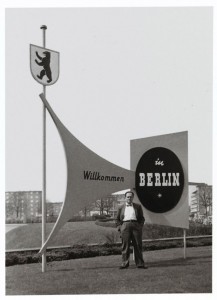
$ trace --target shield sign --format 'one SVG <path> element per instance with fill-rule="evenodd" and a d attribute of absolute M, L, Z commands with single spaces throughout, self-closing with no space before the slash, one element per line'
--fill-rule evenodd
<path fill-rule="evenodd" d="M 59 52 L 55 51 L 45 48 L 30 44 L 30 65 L 31 73 L 34 79 L 39 83 L 46 86 L 54 84 L 58 80 L 59 76 Z"/>

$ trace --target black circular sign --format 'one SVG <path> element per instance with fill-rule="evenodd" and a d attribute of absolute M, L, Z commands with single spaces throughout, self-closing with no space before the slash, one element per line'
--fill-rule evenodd
<path fill-rule="evenodd" d="M 182 166 L 177 156 L 170 150 L 166 148 L 161 147 L 157 147 L 149 150 L 145 152 L 139 161 L 136 170 L 136 191 L 139 199 L 143 206 L 148 210 L 155 213 L 163 213 L 169 211 L 175 207 L 178 203 L 181 197 L 183 191 L 184 185 L 184 174 Z"/>

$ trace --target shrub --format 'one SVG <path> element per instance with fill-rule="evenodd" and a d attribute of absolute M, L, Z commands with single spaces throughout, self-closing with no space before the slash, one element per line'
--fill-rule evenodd
<path fill-rule="evenodd" d="M 6 224 L 19 224 L 24 223 L 23 220 L 24 219 L 16 218 L 7 218 L 6 220 Z"/>
<path fill-rule="evenodd" d="M 65 260 L 81 258 L 101 256 L 121 254 L 121 243 L 115 244 L 110 240 L 106 243 L 99 245 L 92 245 L 94 246 L 86 245 L 76 245 L 72 247 L 63 249 L 47 249 L 47 260 L 48 262 Z M 10 266 L 18 264 L 33 263 L 41 262 L 41 256 L 36 253 L 38 251 L 27 251 L 17 252 L 19 251 L 11 253 L 11 252 L 6 253 L 6 266 Z M 183 240 L 174 240 L 172 241 L 155 241 L 147 242 L 143 243 L 143 251 L 158 250 L 172 248 L 183 247 Z M 201 239 L 197 239 L 187 240 L 187 247 L 209 246 L 212 245 L 212 238 L 203 238 Z M 132 253 L 132 246 L 131 251 Z"/>
<path fill-rule="evenodd" d="M 107 216 L 106 218 L 106 215 L 95 215 L 93 216 L 94 220 L 104 220 L 102 219 L 106 220 Z"/>
<path fill-rule="evenodd" d="M 166 226 L 158 225 L 147 224 L 144 226 L 143 235 L 143 239 L 165 238 L 174 237 L 182 237 L 183 235 L 183 230 L 182 228 L 178 228 Z M 190 223 L 189 230 L 186 230 L 187 237 L 188 236 L 208 235 L 212 235 L 212 226 L 207 226 L 199 224 L 194 224 Z"/>
<path fill-rule="evenodd" d="M 76 222 L 87 221 L 91 221 L 96 220 L 91 216 L 85 216 L 87 217 L 81 216 L 74 216 L 67 222 Z"/>
<path fill-rule="evenodd" d="M 143 234 L 143 239 L 154 239 L 163 238 L 178 237 L 182 237 L 183 235 L 183 230 L 182 228 L 178 228 L 167 226 L 152 224 L 146 224 L 144 225 Z M 186 231 L 187 236 L 211 235 L 212 235 L 212 226 L 209 226 L 201 224 L 190 223 L 189 230 Z M 110 220 L 106 221 L 102 220 L 99 220 L 94 224 L 105 227 L 110 227 L 114 228 L 116 227 L 115 222 L 114 220 Z"/>
<path fill-rule="evenodd" d="M 100 226 L 105 227 L 116 228 L 116 225 L 114 221 L 113 222 L 109 220 L 99 220 L 101 221 L 96 221 L 95 224 Z"/>

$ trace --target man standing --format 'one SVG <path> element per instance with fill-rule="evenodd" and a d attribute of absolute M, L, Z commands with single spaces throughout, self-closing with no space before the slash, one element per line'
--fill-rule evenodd
<path fill-rule="evenodd" d="M 136 267 L 145 269 L 144 262 L 142 252 L 142 232 L 144 221 L 145 221 L 142 208 L 140 204 L 133 203 L 134 193 L 130 191 L 125 193 L 125 204 L 119 207 L 117 214 L 116 225 L 121 233 L 122 243 L 122 264 L 120 269 L 125 269 L 129 267 L 130 249 L 130 244 L 132 240 L 134 250 Z"/>

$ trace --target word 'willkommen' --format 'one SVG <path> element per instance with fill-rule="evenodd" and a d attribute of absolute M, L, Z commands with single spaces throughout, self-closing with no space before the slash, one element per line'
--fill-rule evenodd
<path fill-rule="evenodd" d="M 85 171 L 83 172 L 84 176 L 85 181 L 86 180 L 90 180 L 107 181 L 113 181 L 124 182 L 124 177 L 114 176 L 106 175 L 102 175 L 98 172 Z"/>

